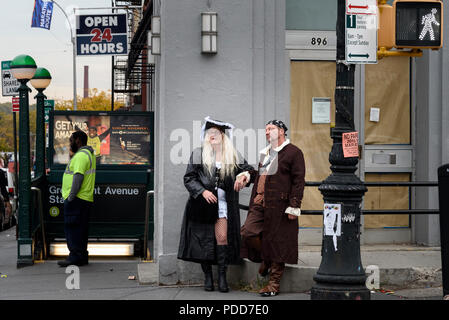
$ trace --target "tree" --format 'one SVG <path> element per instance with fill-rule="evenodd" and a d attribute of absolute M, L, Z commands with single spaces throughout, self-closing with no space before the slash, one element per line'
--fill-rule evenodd
<path fill-rule="evenodd" d="M 5 103 L 0 103 L 0 151 L 9 152 L 14 150 L 13 118 L 12 111 L 12 105 L 9 101 Z M 107 92 L 94 88 L 89 90 L 89 98 L 77 98 L 77 110 L 84 111 L 110 111 L 111 107 L 111 97 L 110 90 Z M 36 107 L 34 103 L 33 105 L 30 105 L 30 112 L 29 116 L 30 120 L 30 135 L 35 138 L 36 126 Z M 57 100 L 55 103 L 55 110 L 73 110 L 73 100 Z M 114 106 L 114 111 L 122 107 L 123 103 L 115 101 Z M 16 121 L 17 130 L 19 130 L 19 117 L 17 114 Z M 33 141 L 31 147 L 35 146 Z"/>
<path fill-rule="evenodd" d="M 106 91 L 100 91 L 96 88 L 94 88 L 89 90 L 89 97 L 81 99 L 78 95 L 77 98 L 77 111 L 111 111 L 111 97 L 110 90 Z M 72 99 L 68 100 L 59 100 L 55 102 L 55 110 L 73 110 L 73 100 Z M 114 111 L 124 106 L 122 102 L 114 101 Z"/>
<path fill-rule="evenodd" d="M 10 152 L 14 150 L 14 140 L 13 123 L 13 119 L 12 108 L 11 103 L 4 103 L 0 105 L 0 151 L 5 152 Z M 30 135 L 34 137 L 36 130 L 36 114 L 35 105 L 31 105 L 29 113 L 30 125 Z M 19 130 L 19 118 L 17 115 L 16 122 L 17 130 Z M 18 145 L 20 142 L 18 139 Z"/>

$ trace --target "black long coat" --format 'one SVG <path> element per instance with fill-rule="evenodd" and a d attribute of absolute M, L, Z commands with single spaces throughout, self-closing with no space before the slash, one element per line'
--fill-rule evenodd
<path fill-rule="evenodd" d="M 200 223 L 189 220 L 189 202 L 194 198 L 201 197 L 204 190 L 212 191 L 215 186 L 215 167 L 211 176 L 202 164 L 201 157 L 202 152 L 201 148 L 197 148 L 192 153 L 184 178 L 184 184 L 190 195 L 185 207 L 181 230 L 180 242 L 178 252 L 178 259 L 200 263 L 205 262 L 216 264 L 216 255 L 215 250 L 216 246 L 215 231 L 214 224 Z M 239 262 L 240 246 L 240 228 L 239 197 L 238 192 L 234 191 L 235 176 L 244 171 L 250 171 L 255 169 L 247 164 L 246 160 L 241 159 L 235 173 L 234 178 L 228 177 L 223 181 L 220 182 L 220 187 L 226 192 L 227 212 L 227 230 L 228 252 L 228 263 L 235 264 Z"/>

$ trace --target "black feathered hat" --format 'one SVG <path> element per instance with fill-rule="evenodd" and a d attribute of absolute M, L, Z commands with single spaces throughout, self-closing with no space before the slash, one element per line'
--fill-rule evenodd
<path fill-rule="evenodd" d="M 226 130 L 229 130 L 229 136 L 232 141 L 232 132 L 234 128 L 233 124 L 228 123 L 218 120 L 211 119 L 210 116 L 206 116 L 208 117 L 204 118 L 205 121 L 202 127 L 201 138 L 201 140 L 204 140 L 206 130 L 210 129 L 211 128 L 216 128 L 220 130 L 221 132 L 226 133 Z"/>

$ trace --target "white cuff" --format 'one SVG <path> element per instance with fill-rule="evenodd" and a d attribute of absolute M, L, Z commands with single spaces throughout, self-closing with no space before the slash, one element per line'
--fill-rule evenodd
<path fill-rule="evenodd" d="M 287 214 L 294 215 L 299 217 L 301 214 L 301 209 L 299 208 L 288 207 L 285 212 Z"/>
<path fill-rule="evenodd" d="M 245 176 L 247 179 L 247 183 L 249 182 L 251 178 L 249 172 L 247 171 L 245 171 L 241 173 L 236 176 L 236 180 L 237 179 L 242 176 Z"/>

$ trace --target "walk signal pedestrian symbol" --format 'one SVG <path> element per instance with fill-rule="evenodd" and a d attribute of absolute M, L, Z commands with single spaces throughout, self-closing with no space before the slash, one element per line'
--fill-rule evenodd
<path fill-rule="evenodd" d="M 436 0 L 426 0 L 422 1 L 416 0 L 396 0 L 393 5 L 395 16 L 395 47 L 400 48 L 431 48 L 436 49 L 442 47 L 443 12 L 443 2 Z"/>

